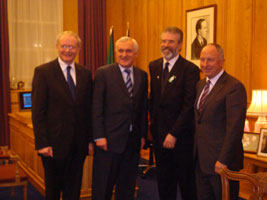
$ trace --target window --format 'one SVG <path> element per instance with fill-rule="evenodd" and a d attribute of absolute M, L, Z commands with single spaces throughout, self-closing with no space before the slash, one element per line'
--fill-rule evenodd
<path fill-rule="evenodd" d="M 56 46 L 56 37 L 63 29 L 63 5 L 62 0 L 8 0 L 8 10 L 9 32 L 10 66 L 10 79 L 12 88 L 16 88 L 17 82 L 22 81 L 25 83 L 25 88 L 31 88 L 31 84 L 34 70 L 35 67 L 41 64 L 49 61 L 57 57 Z"/>

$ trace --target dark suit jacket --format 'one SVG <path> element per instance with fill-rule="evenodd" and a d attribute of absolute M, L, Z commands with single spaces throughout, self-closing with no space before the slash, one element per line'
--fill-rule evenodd
<path fill-rule="evenodd" d="M 133 134 L 136 136 L 138 149 L 140 146 L 141 137 L 146 137 L 147 131 L 147 90 L 148 86 L 147 79 L 147 73 L 135 67 L 133 68 L 134 78 L 133 98 L 130 97 L 121 73 L 120 69 L 117 63 L 115 63 L 110 65 L 104 66 L 97 69 L 95 74 L 93 98 L 93 135 L 94 139 L 105 137 L 107 140 L 108 150 L 114 153 L 122 153 L 125 149 L 129 134 L 130 123 L 133 125 Z"/>
<path fill-rule="evenodd" d="M 61 158 L 59 159 L 66 158 L 74 145 L 77 147 L 76 151 L 80 152 L 81 155 L 85 155 L 88 151 L 88 144 L 90 137 L 90 120 L 91 98 L 91 91 L 92 83 L 90 71 L 84 68 L 79 64 L 75 64 L 76 74 L 76 88 L 75 86 L 76 99 L 74 102 L 66 80 L 58 62 L 58 58 L 52 61 L 35 68 L 34 76 L 32 86 L 32 117 L 36 149 L 40 149 L 52 145 L 54 158 Z"/>
<path fill-rule="evenodd" d="M 246 91 L 242 83 L 233 77 L 224 72 L 215 85 L 207 97 L 200 114 L 196 108 L 196 107 L 199 96 L 205 84 L 205 79 L 201 80 L 197 85 L 197 98 L 195 104 L 195 110 L 196 138 L 195 140 L 197 153 L 201 170 L 207 174 L 215 174 L 215 164 L 217 160 L 226 165 L 233 170 L 240 170 L 243 166 L 243 155 L 242 138 L 246 113 L 246 105 L 247 101 L 246 96 Z"/>
<path fill-rule="evenodd" d="M 149 65 L 151 80 L 150 110 L 151 126 L 151 133 L 157 145 L 161 146 L 167 134 L 170 133 L 177 138 L 177 144 L 186 143 L 193 143 L 194 125 L 194 114 L 193 107 L 196 95 L 195 85 L 199 79 L 199 68 L 192 63 L 186 60 L 180 55 L 170 72 L 169 79 L 164 90 L 164 92 L 161 96 L 161 78 L 162 74 L 163 58 L 151 62 Z"/>
<path fill-rule="evenodd" d="M 204 44 L 202 45 L 200 44 L 198 39 L 196 38 L 198 37 L 196 37 L 191 45 L 191 59 L 194 60 L 200 59 L 200 54 L 202 49 L 206 44 L 207 46 L 207 41 L 204 37 L 203 40 Z"/>

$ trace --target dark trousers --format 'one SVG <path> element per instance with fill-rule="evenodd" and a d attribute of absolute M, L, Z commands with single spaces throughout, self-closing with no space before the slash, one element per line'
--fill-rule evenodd
<path fill-rule="evenodd" d="M 49 157 L 42 157 L 42 160 L 44 168 L 45 178 L 46 196 L 46 200 L 60 200 L 60 192 L 62 192 L 63 200 L 79 200 L 80 198 L 81 178 L 82 180 L 83 167 L 85 156 L 77 155 L 71 155 L 64 159 L 56 159 Z"/>
<path fill-rule="evenodd" d="M 179 183 L 181 195 L 183 200 L 196 200 L 195 193 L 194 175 L 193 160 L 193 145 L 188 145 L 186 146 L 176 146 L 173 150 L 162 148 L 156 147 L 155 149 L 157 172 L 157 178 L 159 195 L 161 200 L 176 200 L 177 192 L 177 187 Z"/>
<path fill-rule="evenodd" d="M 133 200 L 134 196 L 136 181 L 138 167 L 139 157 L 139 149 L 136 145 L 136 139 L 132 139 L 132 137 L 129 137 L 126 147 L 125 151 L 121 154 L 114 153 L 109 151 L 105 151 L 99 148 L 95 148 L 94 158 L 93 163 L 93 179 L 92 177 L 93 200 L 110 200 L 112 196 L 114 185 L 116 185 L 115 192 L 115 200 Z"/>
<path fill-rule="evenodd" d="M 197 163 L 196 170 L 196 178 L 197 194 L 198 200 L 221 200 L 222 198 L 222 187 L 221 182 L 220 175 L 216 174 L 206 174 L 202 172 L 200 168 L 199 163 Z M 230 193 L 230 199 L 232 200 L 236 200 L 238 199 L 239 187 L 239 182 L 237 181 L 229 181 Z"/>

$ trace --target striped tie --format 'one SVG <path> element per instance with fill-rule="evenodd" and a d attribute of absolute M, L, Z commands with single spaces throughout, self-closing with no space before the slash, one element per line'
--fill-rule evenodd
<path fill-rule="evenodd" d="M 131 79 L 131 75 L 130 77 L 131 71 L 128 69 L 123 70 L 125 71 L 127 75 L 125 85 L 126 83 L 126 87 L 128 91 L 130 97 L 134 96 L 133 95 L 133 85 Z"/>
<path fill-rule="evenodd" d="M 204 87 L 204 90 L 199 102 L 199 106 L 198 110 L 200 113 L 203 107 L 204 102 L 205 104 L 206 97 L 207 97 L 209 92 L 210 80 L 207 80 L 207 81 Z"/>

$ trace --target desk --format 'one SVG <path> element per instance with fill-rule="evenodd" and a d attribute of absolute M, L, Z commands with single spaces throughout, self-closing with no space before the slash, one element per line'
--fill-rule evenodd
<path fill-rule="evenodd" d="M 265 172 L 267 172 L 267 158 L 258 156 L 255 154 L 248 153 L 244 153 L 244 168 L 242 171 L 250 173 Z M 252 193 L 252 189 L 249 183 L 244 181 L 241 181 L 240 184 L 240 189 L 239 196 L 245 199 L 248 199 L 249 195 L 250 194 Z M 267 200 L 267 197 L 263 198 Z"/>
<path fill-rule="evenodd" d="M 20 157 L 21 161 L 21 167 L 26 173 L 29 177 L 29 181 L 43 194 L 45 193 L 44 179 L 44 175 L 42 162 L 35 149 L 34 137 L 33 130 L 31 122 L 31 112 L 21 112 L 17 113 L 9 113 L 10 137 L 10 149 Z M 81 192 L 81 198 L 85 198 L 88 199 L 91 195 L 91 185 L 92 163 L 92 156 L 87 156 L 84 166 L 82 183 Z"/>

